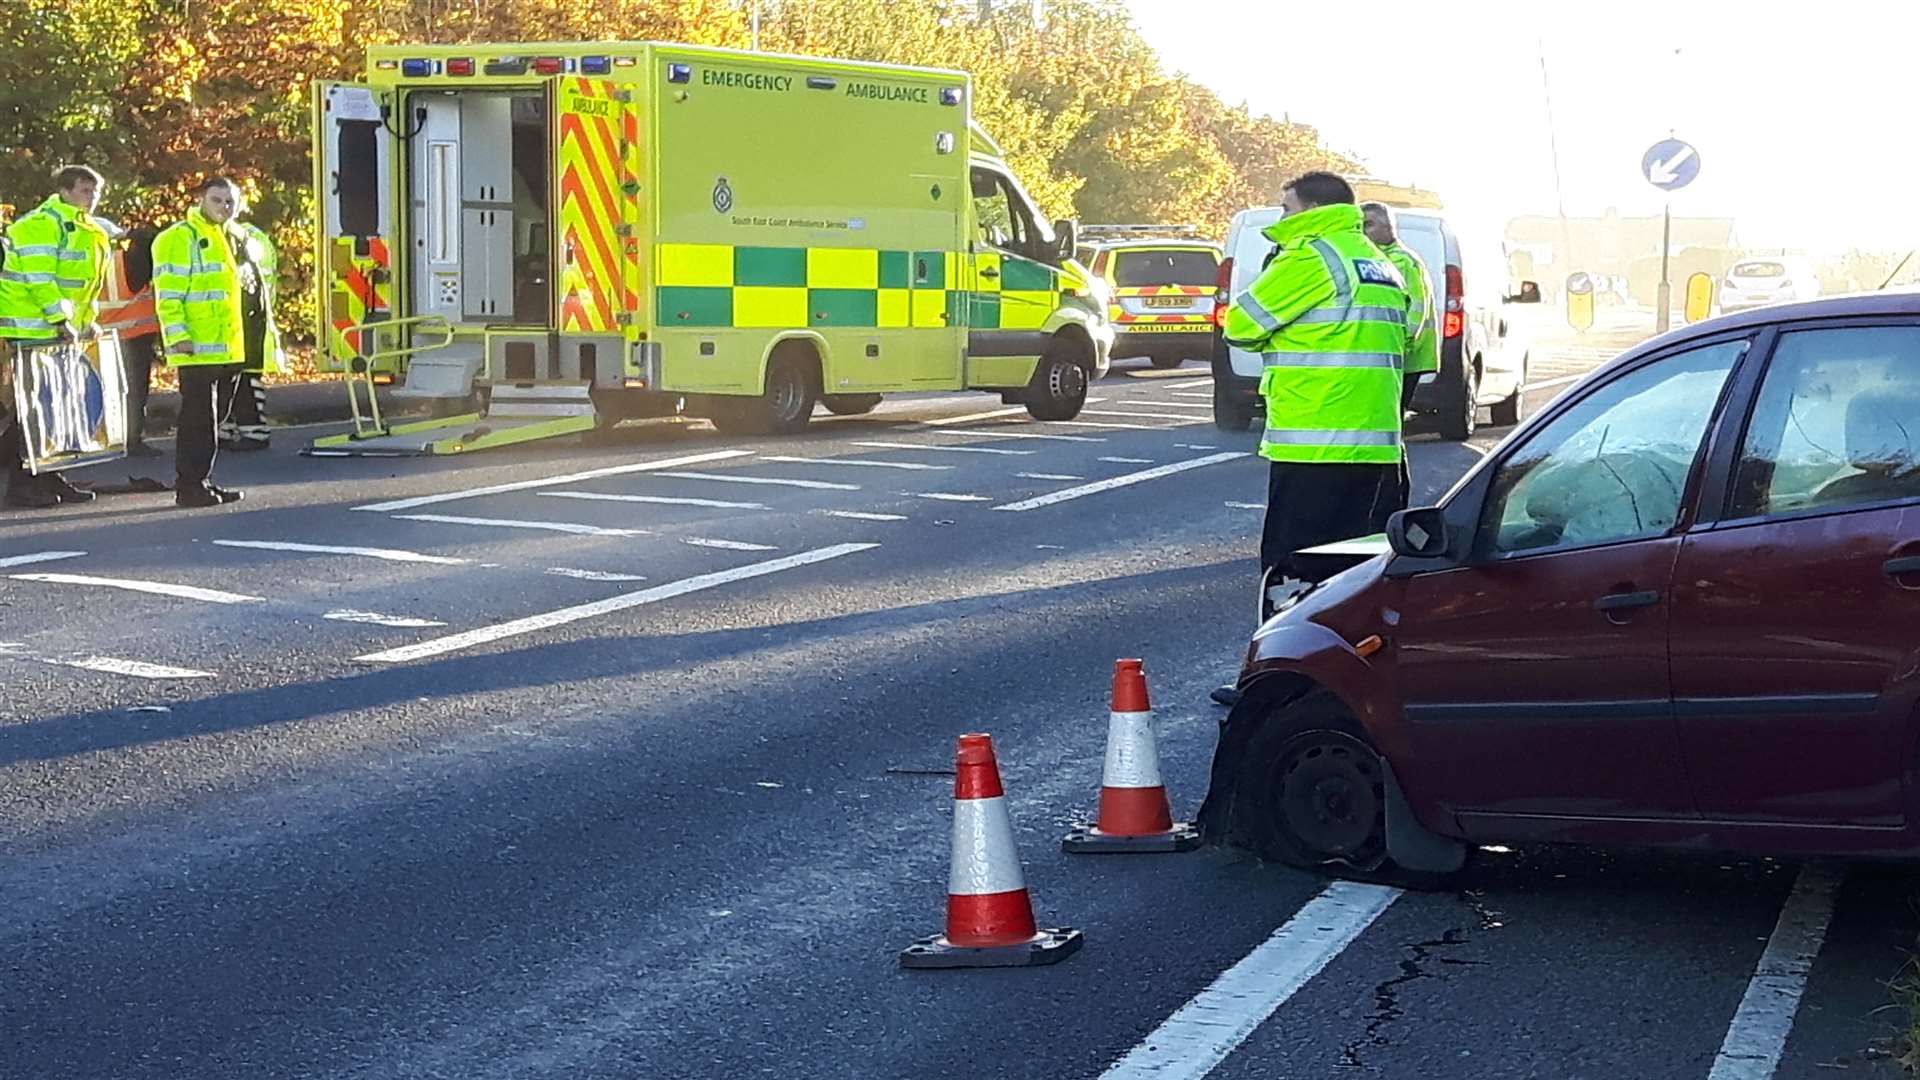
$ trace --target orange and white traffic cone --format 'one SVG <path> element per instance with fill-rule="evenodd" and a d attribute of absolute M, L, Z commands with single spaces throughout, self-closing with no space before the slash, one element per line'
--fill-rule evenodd
<path fill-rule="evenodd" d="M 949 888 L 945 934 L 916 940 L 899 954 L 903 968 L 1034 966 L 1055 963 L 1078 950 L 1084 940 L 1079 929 L 1037 929 L 1030 897 L 1026 889 L 990 735 L 966 734 L 958 739 Z"/>
<path fill-rule="evenodd" d="M 1062 839 L 1063 850 L 1074 853 L 1167 853 L 1194 850 L 1202 840 L 1194 825 L 1172 822 L 1169 799 L 1162 778 L 1142 660 L 1136 659 L 1116 660 L 1108 736 L 1097 820 L 1092 826 L 1079 828 Z"/>

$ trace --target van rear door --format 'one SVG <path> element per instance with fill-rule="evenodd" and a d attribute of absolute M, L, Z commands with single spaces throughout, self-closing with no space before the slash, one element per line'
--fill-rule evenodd
<path fill-rule="evenodd" d="M 375 351 L 374 335 L 351 329 L 392 318 L 395 138 L 386 121 L 392 95 L 363 84 L 315 81 L 313 95 L 315 126 L 315 188 L 319 198 L 318 272 L 315 276 L 319 291 L 316 366 L 327 371 L 345 371 L 350 360 Z M 398 374 L 399 360 L 376 366 L 389 374 Z"/>
<path fill-rule="evenodd" d="M 602 78 L 563 76 L 554 79 L 552 89 L 555 196 L 554 277 L 554 324 L 564 333 L 621 335 L 636 341 L 647 318 L 640 301 L 640 264 L 642 209 L 641 85 Z"/>

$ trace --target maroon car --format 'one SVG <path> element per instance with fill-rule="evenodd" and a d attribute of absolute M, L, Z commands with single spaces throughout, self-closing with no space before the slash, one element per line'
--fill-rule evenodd
<path fill-rule="evenodd" d="M 1920 850 L 1920 294 L 1874 294 L 1771 307 L 1706 322 L 1646 343 L 1598 370 L 1514 432 L 1435 507 L 1394 515 L 1383 552 L 1308 591 L 1255 633 L 1239 683 L 1245 695 L 1223 724 L 1201 823 L 1211 837 L 1243 844 L 1279 861 L 1350 875 L 1410 878 L 1457 869 L 1472 844 L 1547 841 L 1733 849 L 1758 853 L 1908 855 Z"/>

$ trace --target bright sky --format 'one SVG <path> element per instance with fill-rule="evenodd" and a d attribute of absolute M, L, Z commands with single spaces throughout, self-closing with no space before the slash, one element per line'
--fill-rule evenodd
<path fill-rule="evenodd" d="M 1818 3 L 1695 3 L 1688 0 L 1589 2 L 1482 3 L 1397 0 L 1316 5 L 1263 0 L 1128 0 L 1143 33 L 1168 63 L 1235 103 L 1317 126 L 1328 143 L 1362 158 L 1375 176 L 1437 190 L 1460 228 L 1496 237 L 1512 215 L 1555 212 L 1555 182 L 1541 67 L 1544 48 L 1568 214 L 1658 214 L 1663 196 L 1638 171 L 1645 149 L 1671 133 L 1695 145 L 1701 158 L 1700 178 L 1673 196 L 1675 214 L 1735 217 L 1741 244 L 1825 251 L 1856 247 L 1903 251 L 1920 245 L 1920 81 L 1911 56 L 1920 7 L 1905 0 L 1824 0 Z M 1318 5 L 1331 13 L 1322 21 L 1304 13 Z"/>

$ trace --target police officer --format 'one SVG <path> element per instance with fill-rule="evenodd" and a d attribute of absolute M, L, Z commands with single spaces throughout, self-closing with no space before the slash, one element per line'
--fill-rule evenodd
<path fill-rule="evenodd" d="M 245 354 L 243 298 L 236 251 L 244 239 L 230 224 L 241 194 L 232 180 L 217 176 L 201 186 L 198 204 L 180 221 L 162 232 L 153 242 L 154 286 L 166 358 L 179 374 L 181 401 L 176 448 L 175 505 L 189 508 L 213 506 L 240 500 L 242 492 L 212 486 L 210 479 L 217 452 L 218 401 L 231 400 L 232 386 L 242 369 Z"/>
<path fill-rule="evenodd" d="M 105 186 L 100 174 L 85 166 L 67 166 L 55 173 L 56 194 L 8 226 L 5 265 L 0 270 L 0 337 L 14 348 L 65 342 L 78 344 L 94 334 L 95 305 L 110 258 L 110 237 L 92 215 Z M 6 506 L 20 508 L 46 508 L 61 502 L 90 502 L 95 494 L 77 488 L 56 472 L 33 478 L 24 467 L 23 418 L 14 417 L 0 433 L 0 468 L 6 469 Z M 9 385 L 1 407 L 10 408 L 14 396 Z M 17 353 L 0 366 L 10 372 Z"/>
<path fill-rule="evenodd" d="M 1298 550 L 1369 533 L 1380 486 L 1396 482 L 1402 454 L 1401 421 L 1402 372 L 1412 336 L 1408 290 L 1398 270 L 1362 232 L 1363 218 L 1349 183 L 1332 173 L 1310 172 L 1287 184 L 1282 198 L 1285 216 L 1263 232 L 1278 246 L 1256 282 L 1232 300 L 1223 332 L 1228 343 L 1263 355 L 1261 387 L 1267 416 L 1259 452 L 1270 461 L 1267 508 L 1260 550 L 1263 614 L 1308 588 L 1310 572 L 1295 559 Z M 1231 686 L 1214 691 L 1215 700 L 1232 705 L 1239 697 Z"/>
<path fill-rule="evenodd" d="M 1407 288 L 1410 303 L 1409 318 L 1417 323 L 1406 359 L 1401 402 L 1403 413 L 1410 408 L 1421 376 L 1439 370 L 1438 343 L 1439 339 L 1431 277 L 1420 255 L 1399 242 L 1395 212 L 1383 203 L 1371 202 L 1362 205 L 1365 234 L 1399 271 Z M 1403 448 L 1399 477 L 1393 485 L 1383 485 L 1372 525 L 1374 531 L 1381 529 L 1390 513 L 1407 508 L 1411 494 L 1410 465 Z"/>
<path fill-rule="evenodd" d="M 221 401 L 220 448 L 239 451 L 261 451 L 270 448 L 270 432 L 265 413 L 265 389 L 261 376 L 264 371 L 284 371 L 284 363 L 273 309 L 278 278 L 277 252 L 268 235 L 250 222 L 237 221 L 230 227 L 238 238 L 234 248 L 241 285 L 245 341 L 245 360 L 228 399 Z M 244 214 L 248 208 L 243 203 L 235 213 Z"/>

